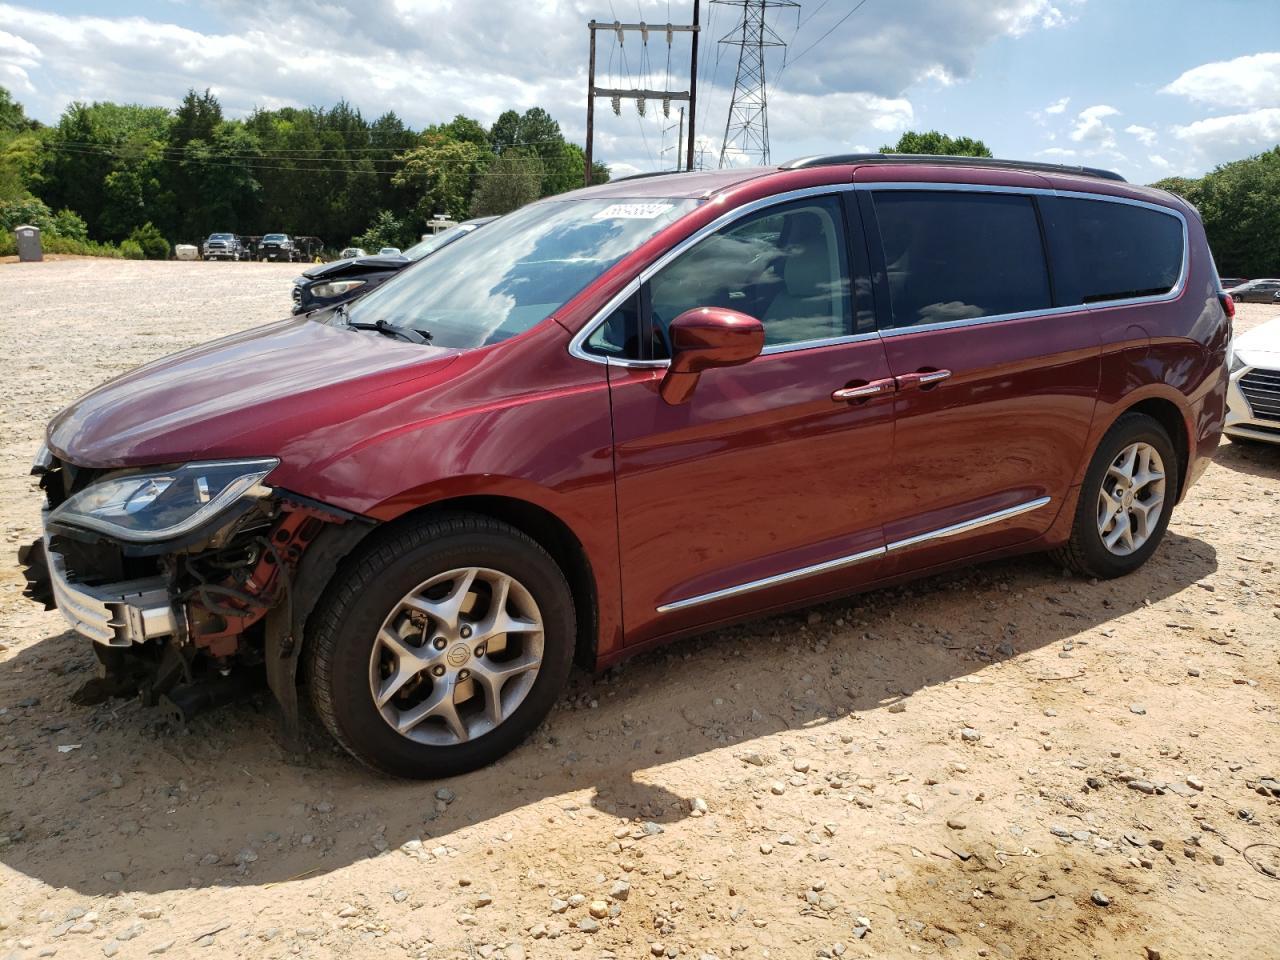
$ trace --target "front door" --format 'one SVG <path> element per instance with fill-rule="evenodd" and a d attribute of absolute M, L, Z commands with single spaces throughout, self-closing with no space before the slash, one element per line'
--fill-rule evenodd
<path fill-rule="evenodd" d="M 897 381 L 893 482 L 886 494 L 884 525 L 891 572 L 898 573 L 1026 541 L 1046 531 L 1066 499 L 1085 454 L 1100 377 L 1100 347 L 1094 319 L 1089 310 L 1056 308 L 1035 197 L 1025 193 L 876 188 L 860 195 L 877 263 L 881 305 L 889 309 L 883 338 L 891 371 Z"/>
<path fill-rule="evenodd" d="M 667 355 L 667 324 L 685 309 L 723 305 L 759 318 L 766 329 L 766 352 L 746 365 L 703 372 L 690 402 L 671 406 L 657 392 L 665 369 L 610 365 L 624 619 L 632 643 L 804 599 L 850 590 L 882 572 L 884 540 L 880 522 L 892 442 L 893 386 L 865 283 L 851 283 L 846 214 L 839 192 L 755 209 L 696 243 L 646 280 L 628 311 L 640 320 L 640 340 L 655 363 Z M 884 392 L 876 396 L 845 398 L 837 392 L 872 385 Z M 856 260 L 852 274 L 865 276 L 865 264 Z"/>

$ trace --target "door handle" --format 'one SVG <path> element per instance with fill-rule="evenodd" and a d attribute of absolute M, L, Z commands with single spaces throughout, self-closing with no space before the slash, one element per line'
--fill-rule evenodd
<path fill-rule="evenodd" d="M 943 369 L 939 370 L 906 374 L 896 378 L 898 390 L 906 390 L 915 388 L 922 389 L 933 386 L 944 381 L 952 376 L 952 371 Z"/>
<path fill-rule="evenodd" d="M 872 381 L 862 385 L 846 387 L 835 390 L 831 396 L 833 401 L 840 402 L 856 402 L 865 401 L 878 396 L 889 395 L 897 390 L 897 382 L 891 378 Z"/>

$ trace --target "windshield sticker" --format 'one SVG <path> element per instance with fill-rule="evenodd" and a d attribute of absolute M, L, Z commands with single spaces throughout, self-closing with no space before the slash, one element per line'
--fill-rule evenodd
<path fill-rule="evenodd" d="M 610 219 L 629 219 L 650 220 L 655 219 L 670 211 L 674 205 L 666 202 L 631 202 L 613 204 L 594 214 L 593 219 L 597 220 Z"/>

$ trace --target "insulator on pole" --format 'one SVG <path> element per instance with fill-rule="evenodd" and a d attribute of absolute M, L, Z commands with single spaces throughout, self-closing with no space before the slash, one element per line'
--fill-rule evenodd
<path fill-rule="evenodd" d="M 663 97 L 662 104 L 663 114 L 665 118 L 670 118 L 670 113 L 671 99 L 668 97 Z"/>
<path fill-rule="evenodd" d="M 645 117 L 646 105 L 646 100 L 642 95 L 636 98 L 637 106 L 637 111 L 641 117 Z"/>
<path fill-rule="evenodd" d="M 620 116 L 620 110 L 621 98 L 618 94 L 611 97 L 612 109 L 615 115 Z"/>

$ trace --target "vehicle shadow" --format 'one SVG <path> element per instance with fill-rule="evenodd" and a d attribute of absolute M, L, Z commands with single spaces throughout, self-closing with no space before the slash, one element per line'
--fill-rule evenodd
<path fill-rule="evenodd" d="M 0 664 L 0 704 L 9 707 L 0 770 L 1 863 L 44 884 L 95 895 L 118 891 L 155 892 L 202 886 L 276 883 L 325 874 L 421 837 L 424 846 L 486 844 L 514 824 L 534 832 L 549 817 L 607 814 L 634 828 L 642 821 L 671 822 L 689 815 L 691 797 L 678 793 L 679 774 L 652 769 L 727 748 L 737 755 L 777 751 L 771 735 L 803 726 L 808 732 L 849 714 L 871 716 L 913 693 L 978 672 L 994 660 L 1015 660 L 1186 589 L 1216 571 L 1216 551 L 1205 541 L 1171 533 L 1150 563 L 1126 579 L 1095 584 L 1068 576 L 1041 557 L 1000 562 L 717 631 L 638 658 L 600 677 L 576 673 L 567 698 L 526 744 L 492 767 L 444 782 L 403 782 L 380 777 L 350 760 L 312 727 L 301 750 L 287 750 L 273 733 L 275 711 L 268 701 L 244 703 L 201 717 L 181 732 L 132 701 L 87 709 L 71 706 L 67 697 L 91 674 L 92 652 L 70 632 L 49 636 Z"/>
<path fill-rule="evenodd" d="M 1224 441 L 1216 451 L 1214 460 L 1217 465 L 1234 472 L 1267 479 L 1275 479 L 1280 477 L 1280 444 L 1271 444 L 1259 442 Z"/>

